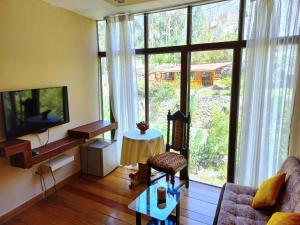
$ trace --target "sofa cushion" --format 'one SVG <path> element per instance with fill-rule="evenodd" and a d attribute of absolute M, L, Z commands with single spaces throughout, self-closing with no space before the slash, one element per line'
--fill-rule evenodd
<path fill-rule="evenodd" d="M 251 207 L 252 200 L 257 190 L 257 188 L 242 186 L 229 183 L 225 184 L 225 188 L 220 208 L 220 211 L 218 216 L 218 220 L 217 224 L 220 225 L 265 225 L 271 216 L 272 212 L 270 209 L 256 210 Z"/>
<path fill-rule="evenodd" d="M 300 213 L 295 213 L 281 212 L 277 212 L 273 214 L 271 218 L 268 222 L 267 225 L 284 225 L 282 224 L 289 225 L 299 225 L 300 221 Z"/>
<path fill-rule="evenodd" d="M 251 206 L 255 209 L 261 208 L 262 207 L 271 206 L 275 205 L 276 202 L 281 190 L 283 185 L 285 182 L 286 173 L 279 173 L 279 174 L 263 181 L 261 185 L 259 186 L 258 190 L 255 195 Z"/>

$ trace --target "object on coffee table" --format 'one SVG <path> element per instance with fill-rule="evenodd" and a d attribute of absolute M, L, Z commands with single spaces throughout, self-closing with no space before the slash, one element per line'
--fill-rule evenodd
<path fill-rule="evenodd" d="M 157 197 L 158 199 L 157 198 L 158 205 L 157 203 L 158 207 L 159 208 L 161 209 L 166 207 L 166 188 L 164 187 L 158 187 L 157 190 Z"/>

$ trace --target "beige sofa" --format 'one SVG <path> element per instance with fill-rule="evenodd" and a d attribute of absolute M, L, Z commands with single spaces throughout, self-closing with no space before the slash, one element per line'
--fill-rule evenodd
<path fill-rule="evenodd" d="M 266 225 L 269 219 L 274 212 L 300 212 L 300 165 L 298 160 L 294 157 L 288 157 L 282 165 L 280 172 L 287 172 L 286 181 L 275 206 L 258 210 L 252 209 L 251 204 L 252 200 L 257 190 L 257 188 L 243 186 L 227 183 L 223 186 L 220 197 L 214 222 L 214 225 Z"/>

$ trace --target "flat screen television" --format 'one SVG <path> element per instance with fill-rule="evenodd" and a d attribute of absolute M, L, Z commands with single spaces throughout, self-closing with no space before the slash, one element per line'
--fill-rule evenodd
<path fill-rule="evenodd" d="M 1 94 L 1 99 L 5 126 L 5 130 L 7 139 L 13 139 L 28 134 L 43 132 L 52 127 L 60 125 L 69 122 L 68 97 L 68 91 L 66 86 L 62 87 L 56 87 L 37 89 L 3 92 Z"/>

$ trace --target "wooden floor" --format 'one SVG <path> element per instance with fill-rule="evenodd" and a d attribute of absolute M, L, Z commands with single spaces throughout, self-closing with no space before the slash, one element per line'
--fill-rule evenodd
<path fill-rule="evenodd" d="M 128 209 L 128 204 L 144 190 L 146 186 L 139 186 L 132 190 L 128 188 L 130 182 L 128 176 L 132 171 L 123 167 L 119 167 L 113 172 L 105 178 L 99 178 L 91 176 L 81 176 L 75 177 L 57 192 L 28 209 L 7 223 L 5 225 L 91 225 L 110 224 L 112 225 L 135 224 L 135 213 Z M 190 187 L 187 191 L 181 202 L 181 224 L 186 225 L 197 225 L 212 224 L 213 219 L 220 191 L 219 188 L 209 186 L 199 183 L 191 182 Z M 146 223 L 147 217 L 142 217 L 144 225 Z"/>

